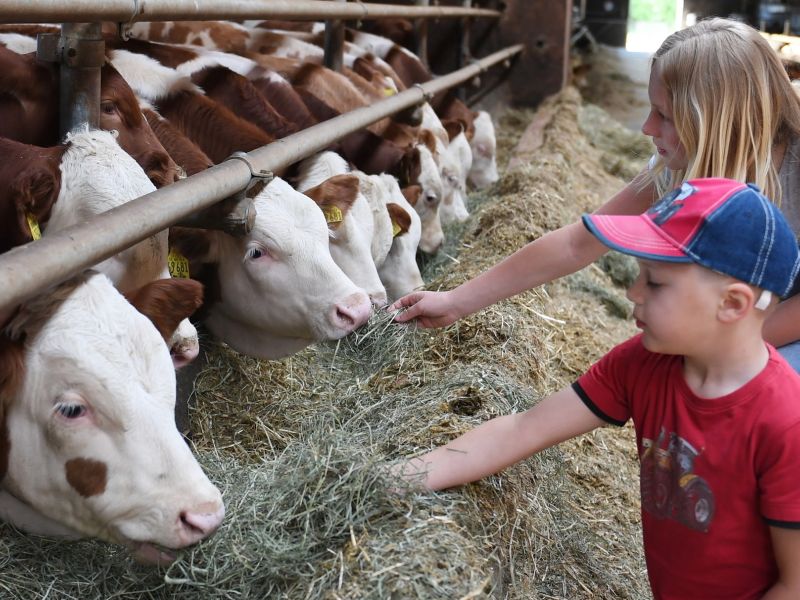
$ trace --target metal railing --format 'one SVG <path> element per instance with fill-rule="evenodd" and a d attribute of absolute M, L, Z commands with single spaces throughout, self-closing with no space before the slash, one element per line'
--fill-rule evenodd
<path fill-rule="evenodd" d="M 247 153 L 240 153 L 240 159 L 225 161 L 193 176 L 141 197 L 93 218 L 89 221 L 51 234 L 0 255 L 0 312 L 13 307 L 58 281 L 63 281 L 199 211 L 205 209 L 246 188 L 252 178 L 262 173 L 281 170 L 338 140 L 381 119 L 421 103 L 434 95 L 473 78 L 499 63 L 508 62 L 525 48 L 521 43 L 494 53 L 463 68 L 406 90 L 372 105 L 354 110 Z"/>
<path fill-rule="evenodd" d="M 475 8 L 430 6 L 409 6 L 355 2 L 328 2 L 319 0 L 74 0 L 3 0 L 0 4 L 0 22 L 11 23 L 43 22 L 52 23 L 66 23 L 110 21 L 125 24 L 143 21 L 176 21 L 221 19 L 230 20 L 253 19 L 318 20 L 332 19 L 365 20 L 398 17 L 421 19 L 449 17 L 475 17 L 498 18 L 502 14 L 495 10 Z"/>

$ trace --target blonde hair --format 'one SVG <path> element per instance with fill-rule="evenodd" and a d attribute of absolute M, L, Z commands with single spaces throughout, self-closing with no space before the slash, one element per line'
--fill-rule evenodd
<path fill-rule="evenodd" d="M 688 162 L 685 170 L 673 171 L 669 181 L 661 175 L 666 167 L 659 158 L 652 172 L 660 196 L 688 179 L 703 177 L 724 177 L 757 184 L 768 198 L 780 204 L 781 190 L 777 171 L 772 154 L 774 145 L 787 142 L 792 135 L 800 133 L 800 101 L 776 53 L 758 31 L 743 23 L 721 18 L 710 18 L 669 36 L 653 56 L 651 69 L 660 77 L 667 92 L 677 133 Z"/>

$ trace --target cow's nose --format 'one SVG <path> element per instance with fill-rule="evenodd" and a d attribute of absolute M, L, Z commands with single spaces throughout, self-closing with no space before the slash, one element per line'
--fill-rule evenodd
<path fill-rule="evenodd" d="M 338 328 L 345 330 L 348 333 L 356 329 L 368 321 L 370 315 L 372 306 L 370 301 L 366 294 L 362 292 L 356 292 L 335 305 L 334 310 L 334 322 Z"/>
<path fill-rule="evenodd" d="M 180 513 L 179 518 L 179 525 L 181 528 L 181 537 L 187 546 L 204 539 L 213 533 L 220 525 L 224 517 L 225 511 L 223 503 L 219 502 L 212 505 L 195 507 L 191 510 L 185 510 Z"/>

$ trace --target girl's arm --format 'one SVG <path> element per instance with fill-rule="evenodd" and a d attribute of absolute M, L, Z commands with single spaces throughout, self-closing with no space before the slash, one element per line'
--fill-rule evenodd
<path fill-rule="evenodd" d="M 771 344 L 778 347 L 800 340 L 800 294 L 788 299 L 778 304 L 774 311 L 765 321 L 763 332 L 764 339 Z"/>
<path fill-rule="evenodd" d="M 452 323 L 458 319 L 494 303 L 583 268 L 604 254 L 608 249 L 588 232 L 580 220 L 546 234 L 530 243 L 480 275 L 447 292 L 414 292 L 396 301 L 390 308 L 396 310 L 405 307 L 409 309 L 395 317 L 399 323 L 418 318 L 418 324 L 424 327 L 441 327 Z M 655 189 L 651 182 L 642 187 L 642 183 L 649 175 L 644 170 L 634 180 L 597 210 L 596 213 L 617 214 L 640 214 L 649 208 L 655 198 Z"/>
<path fill-rule="evenodd" d="M 567 387 L 546 398 L 527 411 L 495 418 L 466 433 L 445 445 L 417 458 L 410 459 L 392 468 L 392 473 L 430 489 L 443 489 L 480 479 L 560 442 L 589 431 L 606 423 L 589 410 L 572 388 Z"/>
<path fill-rule="evenodd" d="M 779 572 L 778 580 L 763 597 L 764 600 L 795 600 L 800 598 L 800 529 L 794 529 L 774 527 L 770 527 L 772 545 Z"/>

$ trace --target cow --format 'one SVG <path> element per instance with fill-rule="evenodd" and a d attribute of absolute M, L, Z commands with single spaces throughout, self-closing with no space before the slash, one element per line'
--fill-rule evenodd
<path fill-rule="evenodd" d="M 393 230 L 391 247 L 379 270 L 381 281 L 385 284 L 389 303 L 413 291 L 425 287 L 416 259 L 416 255 L 422 233 L 421 218 L 404 197 L 396 179 L 383 173 L 379 177 L 386 191 L 386 204 Z"/>
<path fill-rule="evenodd" d="M 178 322 L 185 319 L 198 303 L 200 287 L 194 282 L 171 280 L 152 282 L 130 294 L 144 314 L 123 297 L 105 276 L 90 270 L 24 303 L 0 333 L 0 518 L 27 532 L 72 538 L 93 537 L 127 547 L 138 561 L 163 564 L 174 560 L 174 551 L 196 543 L 214 533 L 225 516 L 220 491 L 209 481 L 174 425 L 175 375 L 164 341 Z"/>
<path fill-rule="evenodd" d="M 253 229 L 245 236 L 235 238 L 223 232 L 173 228 L 170 233 L 171 245 L 188 259 L 191 276 L 205 284 L 206 293 L 199 317 L 213 335 L 241 353 L 268 359 L 285 357 L 300 350 L 315 341 L 339 339 L 364 324 L 371 314 L 371 303 L 367 294 L 353 283 L 334 262 L 329 251 L 329 230 L 322 212 L 314 201 L 293 189 L 285 180 L 277 177 L 259 191 L 254 185 L 256 217 Z"/>
<path fill-rule="evenodd" d="M 365 290 L 374 306 L 384 306 L 386 302 L 386 291 L 379 276 L 372 251 L 373 238 L 375 234 L 375 225 L 369 202 L 361 191 L 359 177 L 351 173 L 345 160 L 335 152 L 326 151 L 313 155 L 299 162 L 297 166 L 298 173 L 295 184 L 297 190 L 307 195 L 320 205 L 331 230 L 330 251 L 334 261 L 355 284 Z"/>
<path fill-rule="evenodd" d="M 468 177 L 469 182 L 477 189 L 482 189 L 496 182 L 499 178 L 496 161 L 496 136 L 492 119 L 487 111 L 477 111 L 474 123 L 475 132 L 470 143 L 473 158 Z"/>
<path fill-rule="evenodd" d="M 59 90 L 59 65 L 37 60 L 35 53 L 19 54 L 0 44 L 0 136 L 39 146 L 53 146 L 63 141 L 58 138 Z M 101 69 L 101 76 L 99 128 L 118 131 L 118 144 L 140 164 L 156 187 L 161 187 L 179 179 L 179 170 L 152 131 L 143 116 L 133 92 L 120 75 L 110 64 L 106 62 Z"/>
<path fill-rule="evenodd" d="M 101 130 L 87 130 L 68 134 L 65 144 L 44 148 L 0 138 L 0 153 L 5 157 L 0 167 L 0 179 L 5 183 L 0 190 L 0 213 L 2 217 L 2 234 L 0 238 L 0 252 L 74 225 L 133 199 L 154 191 L 155 187 L 132 157 L 121 149 L 112 133 Z M 167 232 L 163 231 L 96 265 L 124 292 L 138 288 L 152 280 L 169 277 L 167 265 Z M 196 329 L 187 319 L 179 326 L 171 345 L 175 366 L 182 366 L 194 359 L 200 350 Z"/>

